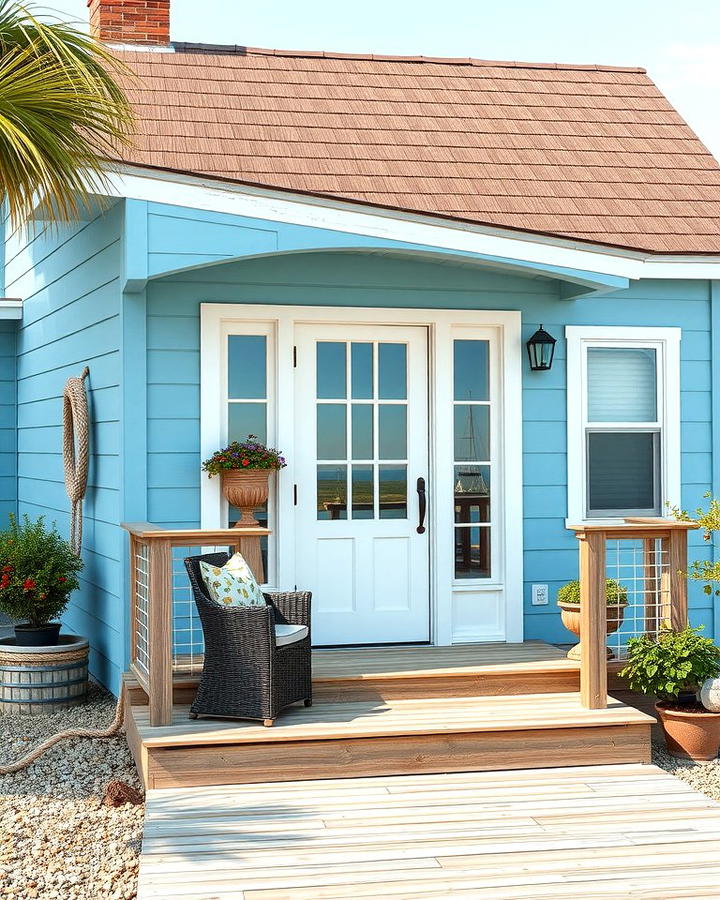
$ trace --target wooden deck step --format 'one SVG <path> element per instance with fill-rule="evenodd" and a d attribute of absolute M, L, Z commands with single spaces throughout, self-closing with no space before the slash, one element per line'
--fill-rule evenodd
<path fill-rule="evenodd" d="M 137 900 L 239 900 L 334 900 L 364 898 L 407 900 L 458 897 L 486 900 L 609 898 L 717 898 L 720 881 L 720 806 L 668 773 L 649 765 L 619 765 L 484 773 L 471 773 L 374 778 L 148 792 Z"/>
<path fill-rule="evenodd" d="M 460 696 L 501 696 L 536 693 L 578 692 L 579 688 L 579 663 L 568 659 L 564 650 L 541 641 L 529 641 L 524 643 L 455 645 L 448 647 L 422 646 L 313 650 L 313 691 L 315 703 L 363 700 L 455 697 Z M 174 703 L 189 704 L 195 695 L 199 673 L 177 673 L 174 683 Z M 127 675 L 126 682 L 133 703 L 146 703 L 147 699 L 140 687 Z"/>
<path fill-rule="evenodd" d="M 189 720 L 187 707 L 176 707 L 171 726 L 150 728 L 146 705 L 129 705 L 127 729 L 129 741 L 147 788 L 347 777 L 609 763 L 637 763 L 649 761 L 649 731 L 654 719 L 611 698 L 605 710 L 584 710 L 577 693 L 563 692 L 551 694 L 354 701 L 319 704 L 309 709 L 295 706 L 282 714 L 271 729 L 250 722 L 210 719 Z"/>

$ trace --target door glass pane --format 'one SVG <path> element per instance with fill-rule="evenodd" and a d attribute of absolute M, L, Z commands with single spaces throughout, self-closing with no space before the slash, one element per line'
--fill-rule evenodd
<path fill-rule="evenodd" d="M 230 442 L 246 440 L 249 435 L 255 435 L 263 444 L 267 441 L 266 410 L 266 403 L 228 403 L 228 437 Z"/>
<path fill-rule="evenodd" d="M 490 466 L 466 465 L 455 466 L 454 493 L 454 519 L 456 523 L 467 523 L 490 522 Z"/>
<path fill-rule="evenodd" d="M 472 461 L 479 461 L 490 460 L 490 406 L 458 404 L 454 408 L 454 435 L 455 459 L 459 461 L 467 460 Z"/>
<path fill-rule="evenodd" d="M 353 399 L 373 399 L 373 345 L 369 343 L 353 342 L 351 346 L 351 376 L 352 382 L 351 395 Z"/>
<path fill-rule="evenodd" d="M 352 465 L 352 519 L 372 519 L 374 515 L 373 464 Z"/>
<path fill-rule="evenodd" d="M 266 337 L 262 335 L 228 335 L 228 399 L 265 399 L 267 395 L 266 374 Z"/>
<path fill-rule="evenodd" d="M 346 414 L 347 406 L 343 404 L 317 404 L 317 459 L 346 459 L 347 453 Z"/>
<path fill-rule="evenodd" d="M 587 352 L 588 422 L 657 422 L 656 373 L 656 350 L 644 348 L 610 348 L 590 347 Z"/>
<path fill-rule="evenodd" d="M 657 500 L 660 462 L 657 445 L 659 436 L 657 432 L 590 432 L 587 437 L 588 455 L 588 512 L 594 514 L 606 512 L 641 511 L 659 515 L 661 511 Z"/>
<path fill-rule="evenodd" d="M 341 519 L 347 519 L 347 466 L 329 465 L 317 465 L 317 516 L 318 520 Z"/>
<path fill-rule="evenodd" d="M 407 519 L 407 466 L 379 465 L 379 519 Z"/>
<path fill-rule="evenodd" d="M 407 399 L 407 352 L 405 344 L 391 343 L 379 343 L 378 348 L 378 361 L 379 399 Z"/>
<path fill-rule="evenodd" d="M 490 527 L 456 527 L 454 531 L 455 545 L 455 578 L 459 580 L 467 579 L 490 578 Z"/>
<path fill-rule="evenodd" d="M 379 459 L 405 459 L 407 455 L 407 409 L 405 405 L 391 405 L 381 404 L 378 411 L 379 423 Z"/>
<path fill-rule="evenodd" d="M 344 399 L 347 395 L 346 380 L 346 342 L 318 342 L 316 351 L 317 369 L 317 399 Z"/>
<path fill-rule="evenodd" d="M 369 404 L 353 404 L 352 409 L 352 458 L 360 460 L 373 459 L 373 406 Z"/>
<path fill-rule="evenodd" d="M 484 340 L 455 340 L 454 345 L 454 400 L 489 400 L 489 342 Z"/>

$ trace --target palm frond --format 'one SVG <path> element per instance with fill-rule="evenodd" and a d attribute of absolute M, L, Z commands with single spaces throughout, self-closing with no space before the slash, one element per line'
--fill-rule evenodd
<path fill-rule="evenodd" d="M 28 216 L 39 194 L 62 221 L 73 219 L 92 193 L 102 191 L 107 179 L 102 160 L 114 156 L 128 142 L 134 117 L 119 80 L 128 74 L 126 67 L 103 46 L 70 25 L 58 22 L 42 22 L 25 7 L 8 0 L 0 0 L 0 191 L 6 195 L 11 217 L 17 223 Z"/>

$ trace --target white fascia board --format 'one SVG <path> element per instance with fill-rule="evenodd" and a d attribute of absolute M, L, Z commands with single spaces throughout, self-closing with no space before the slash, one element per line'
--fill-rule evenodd
<path fill-rule="evenodd" d="M 711 279 L 720 277 L 720 258 L 702 256 L 661 258 L 643 253 L 590 245 L 541 235 L 528 235 L 492 227 L 449 221 L 440 222 L 424 215 L 383 209 L 227 182 L 223 183 L 196 176 L 126 166 L 108 173 L 108 182 L 116 196 L 298 225 L 302 225 L 462 252 L 477 253 L 635 280 L 642 278 Z"/>
<path fill-rule="evenodd" d="M 0 320 L 18 320 L 22 319 L 23 306 L 23 302 L 21 299 L 13 298 L 0 298 Z"/>

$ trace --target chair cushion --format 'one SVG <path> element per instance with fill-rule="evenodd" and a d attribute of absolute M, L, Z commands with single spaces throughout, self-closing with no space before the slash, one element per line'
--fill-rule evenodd
<path fill-rule="evenodd" d="M 281 646 L 297 642 L 308 636 L 308 627 L 303 625 L 291 624 L 276 624 L 275 628 L 276 646 Z"/>
<path fill-rule="evenodd" d="M 235 553 L 224 566 L 220 567 L 213 566 L 200 560 L 200 570 L 210 596 L 214 601 L 222 605 L 233 607 L 265 606 L 266 602 L 262 592 L 253 574 L 245 560 L 240 553 Z"/>

